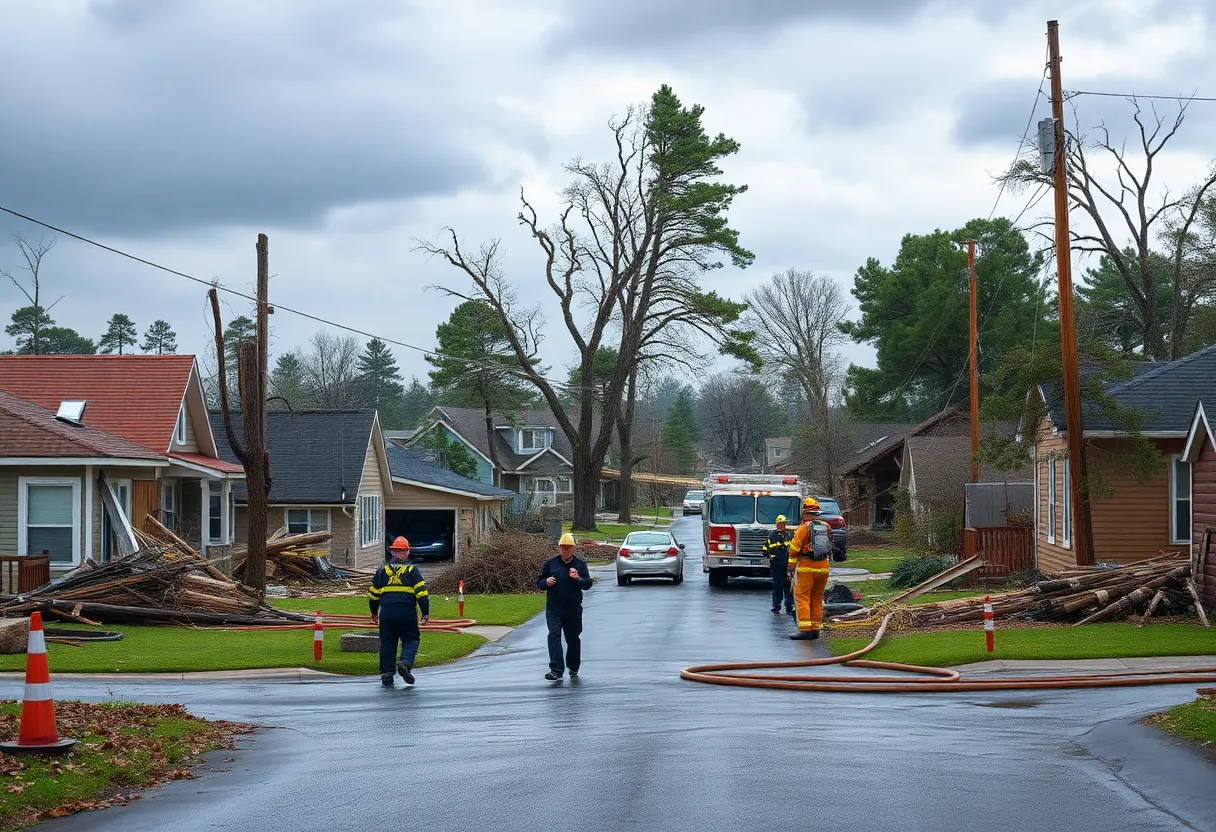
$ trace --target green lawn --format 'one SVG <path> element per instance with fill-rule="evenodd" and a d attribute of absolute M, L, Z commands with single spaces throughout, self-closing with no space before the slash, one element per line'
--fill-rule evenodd
<path fill-rule="evenodd" d="M 863 550 L 856 552 L 849 552 L 847 560 L 834 565 L 844 567 L 865 569 L 873 573 L 890 573 L 894 567 L 904 555 L 902 553 L 895 555 L 887 555 L 881 550 L 868 551 Z"/>
<path fill-rule="evenodd" d="M 465 617 L 474 619 L 481 625 L 506 626 L 517 626 L 532 618 L 544 608 L 545 596 L 541 594 L 529 595 L 465 595 Z M 313 599 L 272 599 L 271 604 L 280 609 L 313 612 L 319 608 L 323 613 L 365 615 L 369 612 L 367 599 L 361 596 Z M 430 594 L 431 616 L 437 619 L 454 619 L 458 617 L 458 605 L 455 595 L 450 596 Z"/>
<path fill-rule="evenodd" d="M 853 582 L 846 584 L 852 590 L 862 593 L 863 597 L 862 603 L 872 605 L 892 598 L 905 590 L 890 588 L 887 579 L 858 582 Z M 944 601 L 961 598 L 974 597 L 990 594 L 990 590 L 952 590 L 932 592 L 918 597 L 909 602 L 914 605 Z"/>
<path fill-rule="evenodd" d="M 638 516 L 638 515 L 651 517 L 664 518 L 670 518 L 674 515 L 672 507 L 635 507 L 631 509 L 632 515 Z"/>
<path fill-rule="evenodd" d="M 1184 704 L 1149 718 L 1147 722 L 1169 733 L 1201 744 L 1210 748 L 1216 745 L 1216 697 L 1206 695 L 1194 702 Z"/>
<path fill-rule="evenodd" d="M 668 529 L 670 524 L 665 520 L 652 519 L 651 521 L 641 524 L 628 525 L 609 522 L 597 522 L 597 530 L 593 532 L 582 531 L 572 532 L 577 540 L 587 539 L 598 542 L 610 542 L 617 543 L 622 542 L 628 533 L 635 531 L 644 531 L 657 529 L 664 530 Z M 571 532 L 571 524 L 568 520 L 563 525 L 563 531 Z"/>
<path fill-rule="evenodd" d="M 982 627 L 978 626 L 971 630 L 887 637 L 865 658 L 931 666 L 948 666 L 992 659 L 1080 659 L 1194 655 L 1216 655 L 1216 631 L 1209 631 L 1197 624 L 1151 624 L 1142 629 L 1128 623 L 1100 623 L 1076 627 L 1002 630 L 998 621 L 994 653 L 987 653 Z M 833 636 L 828 643 L 833 654 L 840 655 L 862 648 L 870 639 Z"/>
<path fill-rule="evenodd" d="M 58 672 L 102 673 L 123 672 L 181 672 L 293 667 L 306 667 L 339 674 L 357 675 L 378 673 L 378 656 L 367 653 L 344 653 L 339 650 L 339 635 L 352 630 L 326 629 L 323 662 L 312 662 L 313 635 L 310 629 L 279 631 L 233 631 L 164 627 L 117 626 L 110 628 L 124 633 L 122 641 L 97 643 L 79 647 L 55 644 L 48 645 L 48 659 L 52 675 Z M 434 633 L 423 635 L 417 663 L 419 667 L 441 664 L 466 656 L 484 643 L 485 639 L 477 635 Z M 0 655 L 0 672 L 25 670 L 26 656 L 19 655 Z"/>

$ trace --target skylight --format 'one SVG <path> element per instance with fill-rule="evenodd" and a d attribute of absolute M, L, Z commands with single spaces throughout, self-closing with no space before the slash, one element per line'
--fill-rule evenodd
<path fill-rule="evenodd" d="M 56 416 L 59 420 L 76 424 L 81 424 L 87 403 L 85 400 L 65 400 L 60 403 Z"/>

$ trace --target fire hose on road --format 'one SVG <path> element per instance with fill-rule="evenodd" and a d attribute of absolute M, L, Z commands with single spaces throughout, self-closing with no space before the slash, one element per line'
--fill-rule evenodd
<path fill-rule="evenodd" d="M 687 667 L 680 671 L 681 678 L 691 681 L 720 685 L 770 689 L 838 693 L 887 693 L 1033 690 L 1121 687 L 1169 684 L 1195 684 L 1216 682 L 1216 666 L 1190 668 L 1177 670 L 1137 671 L 1091 674 L 1009 677 L 989 679 L 966 680 L 955 670 L 899 663 L 868 660 L 862 657 L 877 648 L 895 611 L 885 616 L 870 643 L 861 649 L 843 656 L 789 661 L 709 664 Z M 833 665 L 901 672 L 912 676 L 876 675 L 776 675 L 747 673 L 743 671 L 820 667 Z"/>

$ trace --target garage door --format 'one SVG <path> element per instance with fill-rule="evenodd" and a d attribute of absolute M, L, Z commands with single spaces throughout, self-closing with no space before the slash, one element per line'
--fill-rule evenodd
<path fill-rule="evenodd" d="M 416 560 L 451 560 L 456 553 L 456 511 L 451 509 L 425 509 L 393 510 L 385 511 L 385 550 L 396 536 L 404 536 L 410 541 L 412 558 Z"/>

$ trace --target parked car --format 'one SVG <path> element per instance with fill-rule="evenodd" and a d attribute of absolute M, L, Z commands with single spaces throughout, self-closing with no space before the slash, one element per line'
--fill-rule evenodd
<path fill-rule="evenodd" d="M 438 530 L 430 533 L 414 529 L 409 536 L 410 544 L 410 560 L 416 562 L 447 559 L 452 556 L 450 537 L 446 531 Z M 390 559 L 391 553 L 386 544 L 385 555 L 386 562 Z"/>
<path fill-rule="evenodd" d="M 671 577 L 676 585 L 682 583 L 685 557 L 684 548 L 668 531 L 636 531 L 628 534 L 618 551 L 616 562 L 617 582 L 619 586 L 628 586 L 634 577 Z"/>
<path fill-rule="evenodd" d="M 835 499 L 826 497 L 815 497 L 820 505 L 820 518 L 829 524 L 832 531 L 833 561 L 843 561 L 847 559 L 847 551 L 848 537 L 847 522 L 843 515 L 839 505 Z"/>
<path fill-rule="evenodd" d="M 694 490 L 686 493 L 683 501 L 682 512 L 685 515 L 695 514 L 699 515 L 702 514 L 705 500 L 705 492 L 702 490 Z"/>

